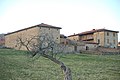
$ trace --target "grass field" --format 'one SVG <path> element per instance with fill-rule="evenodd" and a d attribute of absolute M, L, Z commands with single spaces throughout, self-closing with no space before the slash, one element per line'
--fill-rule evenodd
<path fill-rule="evenodd" d="M 26 51 L 20 51 L 5 49 L 0 49 L 0 80 L 63 80 L 63 74 L 60 68 L 57 64 L 55 64 L 47 59 L 45 58 L 36 56 L 35 58 L 30 58 Z M 109 80 L 120 80 L 120 55 L 100 55 L 82 54 L 66 54 L 68 55 L 64 55 L 60 60 L 64 62 L 65 64 L 71 68 L 72 72 L 72 74 L 73 80 Z"/>

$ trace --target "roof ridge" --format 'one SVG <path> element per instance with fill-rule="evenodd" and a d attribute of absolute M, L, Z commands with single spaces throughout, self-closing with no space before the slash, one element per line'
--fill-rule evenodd
<path fill-rule="evenodd" d="M 5 34 L 6 35 L 18 32 L 29 29 L 36 27 L 41 27 L 52 28 L 61 29 L 61 27 L 58 27 L 46 24 L 43 23 L 29 27 L 18 30 Z"/>

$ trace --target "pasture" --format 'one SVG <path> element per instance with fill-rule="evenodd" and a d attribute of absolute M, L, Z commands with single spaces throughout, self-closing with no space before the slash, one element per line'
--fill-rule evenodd
<path fill-rule="evenodd" d="M 47 59 L 42 57 L 38 55 L 32 59 L 26 51 L 22 51 L 9 49 L 0 49 L 0 80 L 63 80 L 63 74 L 59 66 L 59 65 L 56 64 Z M 64 62 L 67 66 L 69 66 L 72 72 L 72 74 L 73 80 L 120 80 L 120 55 L 102 55 L 84 54 L 66 54 L 65 56 L 64 54 L 60 60 Z"/>

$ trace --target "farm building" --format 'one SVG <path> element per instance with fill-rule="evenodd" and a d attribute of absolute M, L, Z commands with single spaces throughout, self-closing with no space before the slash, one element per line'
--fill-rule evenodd
<path fill-rule="evenodd" d="M 17 40 L 20 36 L 23 40 L 29 39 L 35 36 L 39 36 L 44 33 L 47 33 L 52 35 L 54 39 L 57 43 L 60 43 L 60 29 L 62 28 L 58 27 L 57 27 L 50 25 L 42 23 L 41 24 L 30 27 L 16 31 L 9 33 L 5 34 L 5 46 L 8 47 L 17 49 L 26 50 L 26 48 L 22 46 L 18 45 Z"/>
<path fill-rule="evenodd" d="M 77 41 L 82 41 L 86 42 L 87 40 L 87 42 L 98 43 L 99 46 L 113 48 L 117 48 L 118 44 L 118 33 L 120 32 L 111 30 L 103 29 L 94 29 L 90 31 L 86 31 L 81 33 L 68 36 L 68 40 L 69 39 Z"/>

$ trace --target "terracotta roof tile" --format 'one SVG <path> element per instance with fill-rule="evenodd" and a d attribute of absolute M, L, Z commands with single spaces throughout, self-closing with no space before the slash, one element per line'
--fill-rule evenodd
<path fill-rule="evenodd" d="M 61 29 L 61 27 L 58 27 L 46 24 L 42 23 L 34 26 L 42 27 L 53 28 Z"/>
<path fill-rule="evenodd" d="M 118 33 L 120 31 L 116 31 L 105 29 L 94 29 L 90 31 L 84 31 L 86 32 L 79 33 L 79 35 L 92 34 L 96 32 L 107 31 L 111 32 L 115 32 Z"/>
<path fill-rule="evenodd" d="M 119 31 L 115 31 L 106 29 L 94 29 L 92 30 L 83 32 L 76 34 L 68 36 L 68 37 L 75 36 L 79 35 L 79 36 L 83 35 L 92 34 L 96 32 L 106 31 L 119 33 Z"/>

